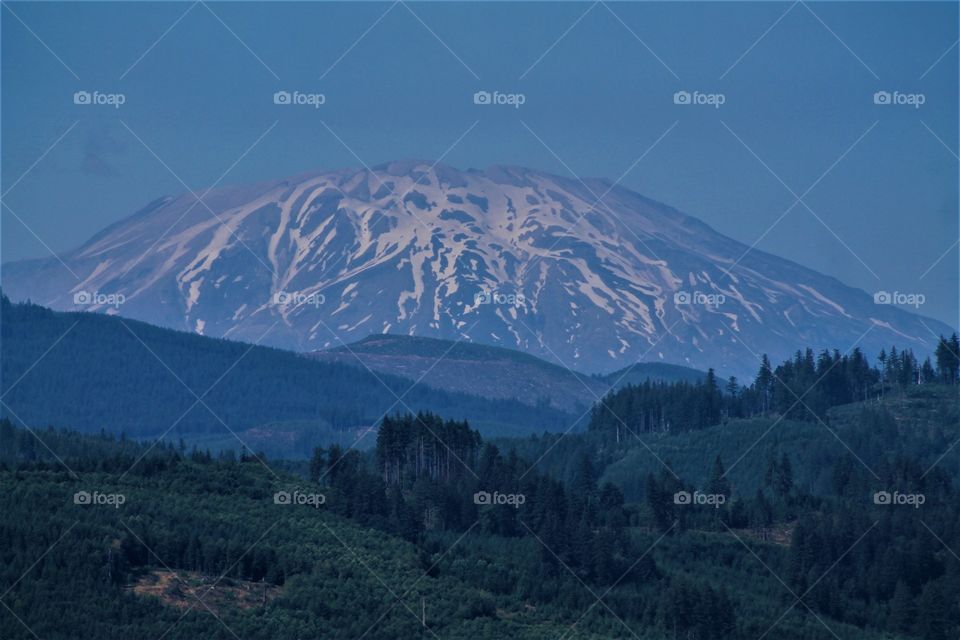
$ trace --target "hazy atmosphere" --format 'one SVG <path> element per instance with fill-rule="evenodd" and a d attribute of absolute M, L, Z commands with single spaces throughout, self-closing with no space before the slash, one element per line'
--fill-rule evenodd
<path fill-rule="evenodd" d="M 259 182 L 319 169 L 359 167 L 412 158 L 443 162 L 462 169 L 508 164 L 583 177 L 604 177 L 693 215 L 739 241 L 796 261 L 865 290 L 922 292 L 927 297 L 922 312 L 956 326 L 958 319 L 957 58 L 953 49 L 958 19 L 956 3 L 641 3 L 428 3 L 408 6 L 373 3 L 233 3 L 202 5 L 170 3 L 12 3 L 3 18 L 3 199 L 31 229 L 3 210 L 3 261 L 37 257 L 74 248 L 106 225 L 126 217 L 157 197 L 224 184 Z M 120 108 L 85 108 L 72 103 L 74 91 L 121 93 L 127 98 Z M 520 108 L 474 105 L 472 95 L 482 90 L 525 95 Z M 724 95 L 721 107 L 689 108 L 673 103 L 673 93 L 683 91 Z M 322 107 L 274 105 L 272 95 L 280 90 L 324 95 Z M 874 104 L 877 91 L 924 95 L 920 106 Z M 11 188 L 48 148 L 50 153 Z"/>
<path fill-rule="evenodd" d="M 505 640 L 948 640 L 960 638 L 960 76 L 957 2 L 262 2 L 0 2 L 0 640 Z"/>

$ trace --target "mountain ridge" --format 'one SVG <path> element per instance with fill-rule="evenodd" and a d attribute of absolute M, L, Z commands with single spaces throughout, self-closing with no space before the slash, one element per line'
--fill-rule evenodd
<path fill-rule="evenodd" d="M 697 381 L 706 376 L 704 372 L 680 366 L 660 363 L 638 363 L 605 375 L 587 375 L 549 362 L 527 353 L 502 347 L 392 334 L 374 334 L 351 344 L 310 353 L 312 358 L 368 368 L 374 371 L 400 376 L 440 390 L 464 392 L 496 399 L 515 399 L 532 406 L 552 406 L 581 415 L 608 393 L 630 383 L 638 383 L 648 379 L 655 381 Z"/>
<path fill-rule="evenodd" d="M 218 439 L 235 448 L 240 440 L 254 449 L 282 450 L 283 455 L 307 456 L 315 444 L 343 441 L 346 447 L 387 414 L 399 411 L 429 411 L 467 420 L 482 432 L 511 435 L 569 428 L 577 417 L 554 407 L 531 407 L 511 399 L 499 400 L 437 389 L 406 379 L 340 363 L 319 361 L 303 354 L 158 327 L 138 321 L 92 313 L 53 311 L 37 305 L 10 302 L 0 293 L 0 375 L 4 404 L 0 412 L 30 426 L 63 425 L 82 432 L 106 431 L 135 438 L 180 437 L 192 442 Z"/>

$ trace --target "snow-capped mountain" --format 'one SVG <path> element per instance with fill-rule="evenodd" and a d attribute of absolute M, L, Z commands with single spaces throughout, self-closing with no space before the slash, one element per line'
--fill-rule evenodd
<path fill-rule="evenodd" d="M 683 213 L 604 180 L 576 180 L 511 166 L 465 171 L 420 161 L 403 161 L 377 167 L 323 172 L 257 185 L 212 190 L 200 204 L 192 194 L 161 198 L 129 218 L 110 226 L 62 258 L 69 270 L 55 258 L 4 264 L 2 288 L 14 300 L 27 298 L 60 309 L 85 309 L 115 313 L 171 327 L 300 350 L 328 349 L 378 332 L 459 339 L 518 349 L 579 370 L 602 373 L 642 360 L 670 362 L 744 376 L 757 370 L 756 353 L 781 358 L 804 346 L 847 348 L 857 343 L 868 353 L 893 344 L 928 353 L 937 333 L 951 331 L 946 325 L 874 301 L 873 296 L 792 262 L 744 246 Z"/>

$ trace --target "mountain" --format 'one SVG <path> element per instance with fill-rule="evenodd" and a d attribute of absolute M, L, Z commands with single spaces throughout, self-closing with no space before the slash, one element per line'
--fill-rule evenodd
<path fill-rule="evenodd" d="M 658 363 L 638 363 L 632 367 L 603 376 L 582 374 L 516 350 L 473 343 L 379 333 L 348 345 L 309 354 L 321 360 L 359 366 L 421 382 L 433 388 L 468 393 L 490 398 L 506 399 L 514 398 L 528 405 L 552 406 L 581 415 L 608 392 L 629 383 L 639 383 L 647 379 L 670 382 L 682 380 L 694 381 L 704 377 L 702 372 L 681 366 Z"/>
<path fill-rule="evenodd" d="M 55 308 L 103 311 L 179 329 L 305 351 L 331 348 L 380 332 L 439 338 L 514 348 L 590 374 L 651 360 L 703 369 L 715 365 L 721 375 L 753 376 L 762 352 L 779 361 L 800 345 L 847 346 L 857 343 L 869 354 L 893 343 L 928 354 L 938 333 L 949 333 L 950 327 L 887 304 L 875 304 L 871 295 L 792 262 L 749 248 L 675 209 L 602 179 L 576 180 L 507 165 L 468 171 L 412 160 L 363 169 L 325 171 L 254 185 L 214 189 L 199 203 L 193 195 L 167 196 L 105 229 L 73 251 L 56 258 L 12 262 L 4 266 L 4 288 L 14 300 L 31 299 Z"/>
<path fill-rule="evenodd" d="M 361 367 L 323 361 L 279 349 L 196 335 L 95 313 L 55 312 L 36 305 L 11 304 L 4 296 L 0 313 L 0 372 L 3 402 L 0 414 L 36 429 L 52 424 L 86 432 L 106 431 L 140 438 L 164 435 L 215 449 L 248 447 L 277 455 L 306 456 L 315 445 L 341 441 L 347 447 L 386 412 L 423 411 L 441 412 L 447 417 L 465 419 L 487 434 L 516 435 L 569 429 L 577 417 L 553 407 L 534 408 L 511 399 L 493 400 L 460 392 L 437 390 L 396 376 L 373 373 Z"/>

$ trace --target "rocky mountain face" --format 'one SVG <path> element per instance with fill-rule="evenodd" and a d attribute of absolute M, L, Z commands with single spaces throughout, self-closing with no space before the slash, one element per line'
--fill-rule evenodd
<path fill-rule="evenodd" d="M 163 198 L 102 231 L 74 251 L 60 255 L 69 271 L 55 257 L 4 264 L 3 289 L 14 300 L 28 299 L 57 309 L 104 311 L 203 334 L 307 351 L 327 349 L 382 333 L 459 340 L 520 350 L 557 364 L 588 373 L 609 372 L 642 360 L 716 369 L 720 375 L 752 376 L 763 352 L 776 361 L 803 346 L 847 348 L 856 343 L 869 353 L 894 344 L 928 354 L 937 333 L 951 331 L 946 325 L 873 300 L 874 296 L 797 264 L 747 247 L 689 216 L 603 179 L 580 181 L 533 170 L 502 166 L 466 171 L 419 161 L 401 161 L 373 168 L 318 172 L 263 184 L 215 189 L 199 202 L 192 194 Z"/>

